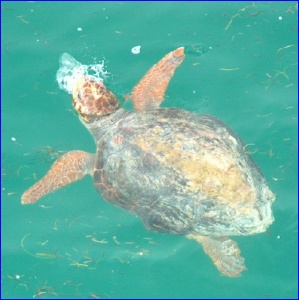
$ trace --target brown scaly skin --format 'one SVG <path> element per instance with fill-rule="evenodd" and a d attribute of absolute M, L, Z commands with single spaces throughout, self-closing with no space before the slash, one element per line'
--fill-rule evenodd
<path fill-rule="evenodd" d="M 116 111 L 120 106 L 118 101 L 116 97 L 112 92 L 108 90 L 102 82 L 96 82 L 91 80 L 87 78 L 81 77 L 78 81 L 73 92 L 73 103 L 74 107 L 80 116 L 83 121 L 88 123 L 92 121 L 101 117 L 109 115 Z"/>
<path fill-rule="evenodd" d="M 95 162 L 95 158 L 93 154 L 87 153 L 83 151 L 72 151 L 67 153 L 58 159 L 57 160 L 52 167 L 45 177 L 44 177 L 24 193 L 21 200 L 23 205 L 24 204 L 34 203 L 42 197 L 73 182 L 81 179 L 88 174 L 92 175 L 91 171 Z"/>
<path fill-rule="evenodd" d="M 175 69 L 181 64 L 185 56 L 184 53 L 184 49 L 185 48 L 181 47 L 173 51 L 168 54 L 150 69 L 146 74 L 134 88 L 132 92 L 132 99 L 135 109 L 141 111 L 154 109 L 159 108 L 160 103 L 164 100 L 164 95 L 167 88 L 170 80 L 174 74 Z"/>
<path fill-rule="evenodd" d="M 69 152 L 57 161 L 46 176 L 25 192 L 22 198 L 22 204 L 33 203 L 46 194 L 71 182 L 79 179 L 86 174 L 93 174 L 96 189 L 106 200 L 140 217 L 148 229 L 173 234 L 182 234 L 202 244 L 204 250 L 211 258 L 217 268 L 223 275 L 233 277 L 239 276 L 246 268 L 237 244 L 225 236 L 248 235 L 264 232 L 274 219 L 270 208 L 275 197 L 268 187 L 265 179 L 246 153 L 243 145 L 239 138 L 223 123 L 211 116 L 201 116 L 179 109 L 160 109 L 159 105 L 163 100 L 165 91 L 174 72 L 184 59 L 184 48 L 181 47 L 169 53 L 148 71 L 138 84 L 133 88 L 132 99 L 135 110 L 130 112 L 120 108 L 116 97 L 102 84 L 83 77 L 78 82 L 73 93 L 74 106 L 83 122 L 93 136 L 97 145 L 96 156 L 80 151 Z"/>

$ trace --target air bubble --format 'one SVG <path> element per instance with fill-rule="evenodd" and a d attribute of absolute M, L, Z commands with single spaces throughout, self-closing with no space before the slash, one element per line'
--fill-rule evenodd
<path fill-rule="evenodd" d="M 59 68 L 56 74 L 56 79 L 60 88 L 70 94 L 72 94 L 74 88 L 76 84 L 80 77 L 84 76 L 96 81 L 103 82 L 103 80 L 107 75 L 107 71 L 104 70 L 104 62 L 88 65 L 83 65 L 69 54 L 64 52 L 60 57 L 59 62 Z"/>

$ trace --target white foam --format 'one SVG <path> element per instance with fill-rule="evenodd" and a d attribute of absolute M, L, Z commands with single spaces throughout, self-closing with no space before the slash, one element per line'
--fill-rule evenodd
<path fill-rule="evenodd" d="M 104 70 L 104 62 L 87 65 L 82 64 L 71 56 L 71 55 L 67 53 L 63 53 L 60 57 L 59 62 L 59 68 L 56 74 L 56 79 L 60 88 L 70 94 L 72 94 L 74 88 L 78 80 L 81 76 L 88 77 L 93 80 L 103 82 L 103 80 L 107 75 L 107 71 Z"/>

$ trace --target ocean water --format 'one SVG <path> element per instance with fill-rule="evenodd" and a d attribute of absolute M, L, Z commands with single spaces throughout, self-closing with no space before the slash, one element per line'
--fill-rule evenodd
<path fill-rule="evenodd" d="M 297 2 L 231 2 L 227 3 L 119 2 L 61 2 L 1 2 L 2 32 L 2 132 L 2 239 L 1 292 L 3 298 L 142 298 L 146 297 L 231 298 L 297 298 L 298 251 L 297 232 L 298 209 L 297 130 L 298 71 Z M 69 94 L 60 90 L 55 78 L 60 54 L 67 52 L 85 65 L 104 61 L 108 76 L 105 83 L 120 97 L 130 92 L 146 71 L 168 52 L 180 46 L 187 46 L 193 49 L 206 49 L 202 55 L 188 55 L 170 83 L 163 106 L 181 108 L 200 114 L 210 114 L 222 120 L 240 136 L 263 173 L 276 197 L 273 207 L 275 221 L 266 233 L 252 236 L 235 237 L 246 261 L 247 269 L 239 279 L 221 276 L 199 244 L 182 236 L 172 236 L 147 231 L 138 218 L 104 201 L 94 188 L 90 177 L 47 196 L 34 205 L 22 206 L 20 200 L 23 192 L 45 174 L 57 157 L 68 151 L 77 149 L 94 152 L 95 146 L 92 137 L 80 122 L 72 107 Z M 140 53 L 134 54 L 131 49 L 140 45 Z"/>

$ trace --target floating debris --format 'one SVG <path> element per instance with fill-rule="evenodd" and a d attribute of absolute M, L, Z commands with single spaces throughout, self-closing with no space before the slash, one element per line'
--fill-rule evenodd
<path fill-rule="evenodd" d="M 205 46 L 198 44 L 200 45 L 194 45 L 186 46 L 185 49 L 185 53 L 189 55 L 197 56 L 201 56 L 203 54 L 207 53 L 209 48 L 208 48 Z"/>
<path fill-rule="evenodd" d="M 133 54 L 139 54 L 141 49 L 141 46 L 136 46 L 132 48 L 131 51 Z"/>

